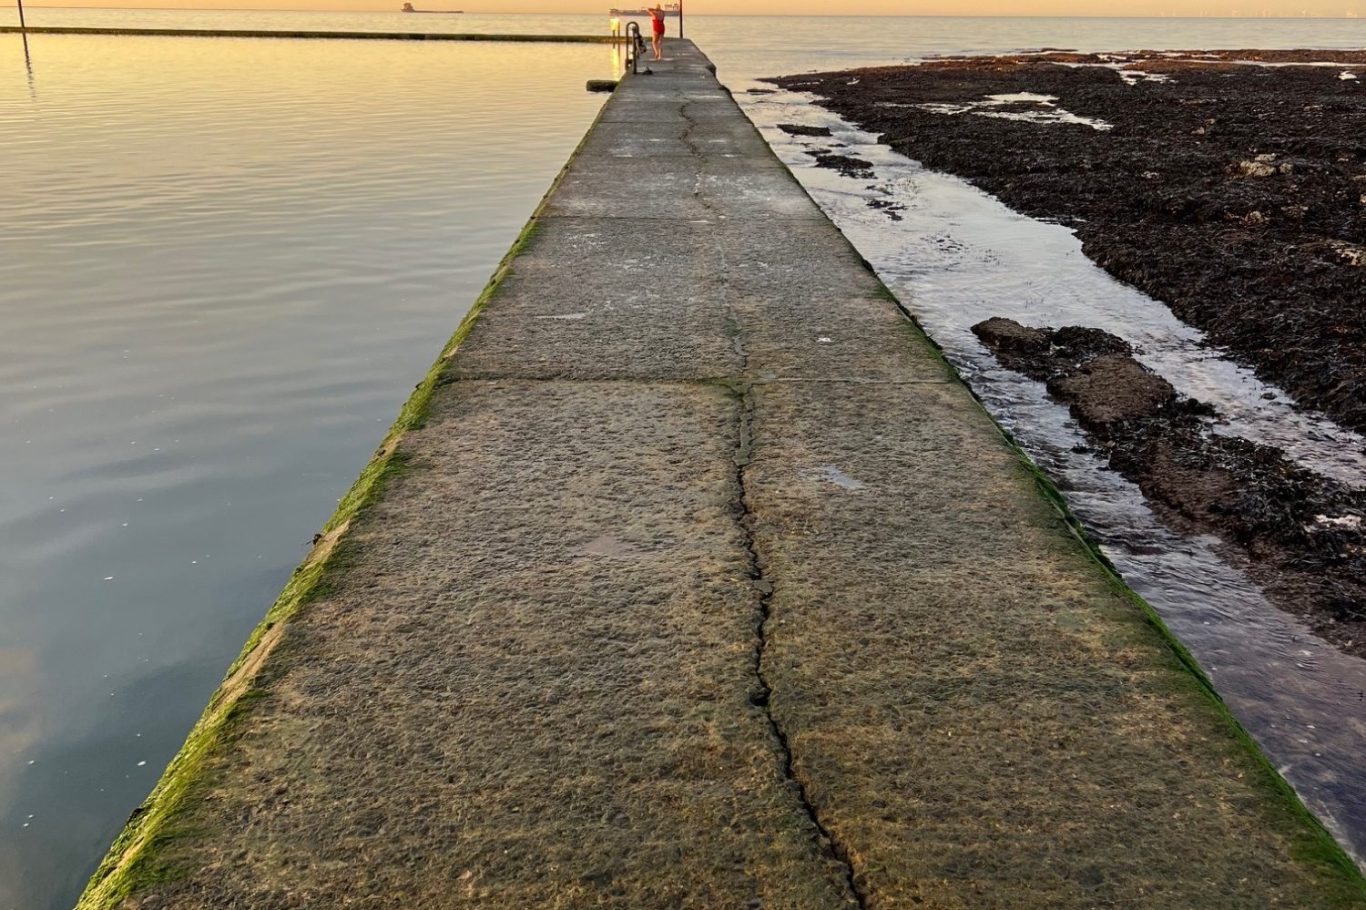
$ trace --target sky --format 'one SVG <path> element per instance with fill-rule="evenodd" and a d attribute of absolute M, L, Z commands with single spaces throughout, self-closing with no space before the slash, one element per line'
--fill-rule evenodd
<path fill-rule="evenodd" d="M 805 15 L 1001 15 L 1108 16 L 1201 15 L 1213 10 L 1216 15 L 1330 16 L 1366 16 L 1366 0 L 1128 0 L 1121 4 L 1110 0 L 685 0 L 685 11 L 692 14 Z M 390 0 L 29 0 L 30 5 L 144 7 L 369 10 L 394 10 L 399 4 Z M 644 6 L 646 2 L 633 0 L 427 0 L 429 8 L 458 8 L 468 12 L 511 13 L 605 13 L 610 6 Z"/>
<path fill-rule="evenodd" d="M 1366 5 L 1359 0 L 1214 0 L 1129 0 L 1123 4 L 1110 0 L 939 0 L 742 0 L 685 0 L 685 11 L 697 14 L 734 14 L 769 15 L 785 13 L 811 15 L 970 15 L 986 12 L 997 14 L 1006 9 L 1017 10 L 1017 15 L 1135 15 L 1141 9 L 1157 14 L 1164 10 L 1174 14 L 1184 11 L 1191 13 L 1214 6 L 1265 9 L 1273 15 L 1320 15 L 1343 16 L 1346 11 L 1366 12 Z M 627 0 L 607 0 L 600 2 L 572 0 L 465 0 L 460 8 L 473 12 L 527 11 L 534 12 L 600 12 L 611 6 L 644 6 Z"/>

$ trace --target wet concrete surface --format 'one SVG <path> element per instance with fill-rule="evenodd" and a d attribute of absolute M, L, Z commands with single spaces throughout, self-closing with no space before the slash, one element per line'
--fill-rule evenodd
<path fill-rule="evenodd" d="M 1366 899 L 1360 878 L 1299 809 L 1144 612 L 1097 563 L 1046 498 L 1037 478 L 836 230 L 770 154 L 690 44 L 673 41 L 655 76 L 626 79 L 436 387 L 424 422 L 399 441 L 399 468 L 341 541 L 314 596 L 245 663 L 251 686 L 182 802 L 153 829 L 136 830 L 84 906 L 293 908 L 302 906 L 627 908 L 1050 907 L 1350 907 Z M 656 144 L 623 135 L 621 123 L 637 124 Z"/>

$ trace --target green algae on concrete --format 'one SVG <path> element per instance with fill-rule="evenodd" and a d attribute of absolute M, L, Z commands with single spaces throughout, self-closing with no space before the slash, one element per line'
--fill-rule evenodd
<path fill-rule="evenodd" d="M 199 831 L 176 826 L 176 816 L 197 791 L 201 796 L 208 783 L 205 761 L 212 750 L 226 747 L 233 722 L 262 692 L 254 687 L 255 678 L 278 641 L 278 630 L 320 593 L 329 571 L 337 571 L 337 552 L 353 522 L 380 493 L 386 479 L 401 469 L 402 459 L 396 448 L 405 433 L 422 426 L 442 372 L 507 274 L 511 264 L 535 235 L 542 202 L 500 263 L 484 289 L 405 404 L 385 438 L 313 542 L 312 548 L 244 645 L 202 715 L 144 803 L 136 809 L 93 874 L 77 908 L 116 907 L 137 889 L 177 878 L 184 872 L 166 854 L 165 848 L 183 837 L 194 837 Z M 547 195 L 559 184 L 558 176 Z"/>
<path fill-rule="evenodd" d="M 1030 471 L 1002 441 L 981 433 L 967 391 L 958 385 L 820 387 L 794 383 L 760 386 L 756 408 L 759 439 L 749 484 L 757 545 L 775 585 L 770 649 L 773 708 L 792 744 L 795 770 L 828 827 L 855 857 L 861 888 L 887 902 L 955 907 L 1160 906 L 1164 907 L 1355 906 L 1362 898 L 1360 882 L 1334 845 L 1299 809 L 1133 602 L 1099 569 L 1043 497 L 1016 495 L 1034 484 Z M 947 401 L 963 419 L 925 421 Z M 813 466 L 793 484 L 788 464 Z"/>
<path fill-rule="evenodd" d="M 1352 907 L 1366 902 L 1362 878 L 1258 754 L 1155 621 L 1079 540 L 1038 479 L 841 235 L 815 208 L 685 42 L 674 42 L 653 77 L 625 79 L 524 235 L 238 663 L 158 789 L 121 837 L 82 900 L 82 908 L 316 907 L 892 907 Z M 645 200 L 630 176 L 672 174 Z"/>
<path fill-rule="evenodd" d="M 232 723 L 263 691 L 254 687 L 255 678 L 278 642 L 278 632 L 304 606 L 318 597 L 328 571 L 337 571 L 337 551 L 355 519 L 381 493 L 385 480 L 401 469 L 402 460 L 395 450 L 404 433 L 421 426 L 444 362 L 454 353 L 506 269 L 507 264 L 534 230 L 534 218 L 429 372 L 405 404 L 387 436 L 315 540 L 312 550 L 294 573 L 260 624 L 254 629 L 211 701 L 147 800 L 136 810 L 93 876 L 78 907 L 114 907 L 139 887 L 177 878 L 183 872 L 165 854 L 164 848 L 180 838 L 197 836 L 197 829 L 177 827 L 176 815 L 196 792 L 201 796 L 207 783 L 205 763 L 210 751 L 228 746 Z"/>

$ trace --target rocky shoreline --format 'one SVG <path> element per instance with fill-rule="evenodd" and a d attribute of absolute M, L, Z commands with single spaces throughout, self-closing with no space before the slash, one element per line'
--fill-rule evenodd
<path fill-rule="evenodd" d="M 1025 214 L 1066 224 L 1076 232 L 1089 259 L 1151 296 L 1306 406 L 1321 410 L 1344 426 L 1366 433 L 1366 129 L 1366 51 L 1256 51 L 1107 54 L 1055 52 L 1004 57 L 944 59 L 913 65 L 775 79 L 785 89 L 814 93 L 823 105 L 925 166 L 965 178 Z M 1046 383 L 1050 396 L 1068 407 L 1092 446 L 1113 469 L 1137 485 L 1162 520 L 1185 533 L 1218 535 L 1230 560 L 1244 568 L 1272 601 L 1346 652 L 1366 657 L 1366 493 L 1314 474 L 1271 447 L 1213 432 L 1213 409 L 1177 394 L 1169 382 L 1144 367 L 1124 340 L 1089 326 L 1030 327 L 997 317 L 972 329 L 1005 367 Z M 810 152 L 820 165 L 857 177 L 864 161 L 837 154 Z M 781 125 L 795 136 L 808 128 Z"/>
<path fill-rule="evenodd" d="M 788 77 L 775 81 L 784 88 L 815 93 L 827 107 L 924 165 L 965 178 L 1024 213 L 1074 227 L 1088 256 L 1116 277 L 1167 303 L 1175 313 L 1307 406 L 1322 410 L 1343 425 L 1366 433 L 1366 121 L 1366 51 L 1239 51 L 1091 55 L 1062 52 L 987 58 L 953 58 L 906 66 Z"/>
<path fill-rule="evenodd" d="M 1051 397 L 1067 405 L 1093 447 L 1105 457 L 1112 468 L 1137 485 L 1165 520 L 1187 532 L 1218 534 L 1231 555 L 1281 608 L 1303 617 L 1317 633 L 1352 654 L 1366 655 L 1366 491 L 1352 490 L 1295 465 L 1277 449 L 1209 431 L 1211 420 L 1219 416 L 1207 405 L 1178 395 L 1170 383 L 1138 362 L 1127 342 L 1101 330 L 1081 327 L 1041 328 L 997 317 L 974 326 L 973 331 L 1005 367 L 1044 382 Z"/>

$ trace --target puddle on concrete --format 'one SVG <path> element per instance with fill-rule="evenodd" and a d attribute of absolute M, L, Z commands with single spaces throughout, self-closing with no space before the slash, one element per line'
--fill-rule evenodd
<path fill-rule="evenodd" d="M 1137 489 L 1089 452 L 1081 432 L 1064 407 L 1047 398 L 1043 385 L 1002 368 L 969 331 L 976 322 L 998 315 L 1036 326 L 1084 325 L 1103 329 L 1130 341 L 1141 361 L 1170 381 L 1180 393 L 1212 404 L 1222 416 L 1212 430 L 1275 446 L 1309 469 L 1359 488 L 1366 485 L 1366 440 L 1320 416 L 1295 410 L 1286 394 L 1258 379 L 1172 315 L 1166 306 L 1116 281 L 1086 258 L 1071 230 L 1025 217 L 957 178 L 928 171 L 796 93 L 736 94 L 775 150 L 917 318 L 996 416 L 1064 492 L 1072 507 L 1131 586 L 1149 601 L 1200 662 L 1229 706 L 1303 798 L 1359 861 L 1366 855 L 1366 662 L 1343 653 L 1315 636 L 1301 621 L 1273 607 L 1243 573 L 1219 555 L 1217 539 L 1181 536 L 1158 521 Z M 813 156 L 837 149 L 871 162 L 873 177 L 849 176 L 814 166 Z M 809 127 L 831 135 L 790 135 L 779 123 Z"/>
<path fill-rule="evenodd" d="M 806 469 L 800 472 L 801 479 L 805 480 L 832 484 L 850 492 L 858 491 L 864 488 L 864 483 L 848 475 L 833 465 L 825 465 L 812 469 Z"/>
<path fill-rule="evenodd" d="M 581 551 L 585 556 L 614 558 L 621 559 L 632 559 L 639 558 L 642 554 L 640 549 L 631 544 L 607 534 L 604 534 L 585 545 Z"/>

